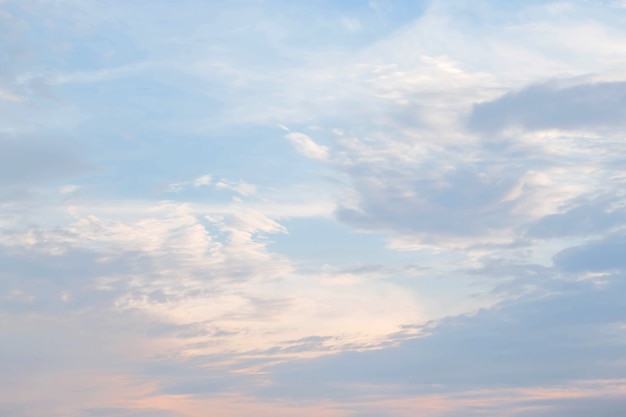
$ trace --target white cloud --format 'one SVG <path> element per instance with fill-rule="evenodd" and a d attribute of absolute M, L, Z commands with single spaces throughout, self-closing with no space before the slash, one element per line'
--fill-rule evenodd
<path fill-rule="evenodd" d="M 139 312 L 164 325 L 192 326 L 200 331 L 196 337 L 168 341 L 187 355 L 218 354 L 227 350 L 232 353 L 232 360 L 238 360 L 237 352 L 270 349 L 285 342 L 314 334 L 336 338 L 321 347 L 292 354 L 314 355 L 352 343 L 365 346 L 378 343 L 405 323 L 424 319 L 428 314 L 416 304 L 414 296 L 405 293 L 399 286 L 379 280 L 358 279 L 348 284 L 342 272 L 320 271 L 301 272 L 291 259 L 268 249 L 269 235 L 287 232 L 286 228 L 275 220 L 255 210 L 243 207 L 235 207 L 201 216 L 194 213 L 204 211 L 185 204 L 164 203 L 132 210 L 119 204 L 117 213 L 105 210 L 100 215 L 88 214 L 87 207 L 73 206 L 74 221 L 62 227 L 27 227 L 19 231 L 3 229 L 0 251 L 11 251 L 14 257 L 37 256 L 39 264 L 50 270 L 44 280 L 38 282 L 18 274 L 9 293 L 15 301 L 28 300 L 33 311 L 54 306 L 58 311 L 79 309 L 86 303 L 121 314 Z M 88 265 L 57 280 L 54 268 L 55 262 Z M 219 329 L 225 335 L 210 344 L 212 329 Z M 338 282 L 343 291 L 336 291 Z"/>
<path fill-rule="evenodd" d="M 327 160 L 329 155 L 328 147 L 318 144 L 306 134 L 298 132 L 293 132 L 286 135 L 285 137 L 290 140 L 298 152 L 309 158 L 319 160 Z"/>
<path fill-rule="evenodd" d="M 243 181 L 233 181 L 225 179 L 220 179 L 215 185 L 216 189 L 220 190 L 224 189 L 234 191 L 243 196 L 250 196 L 256 193 L 257 189 L 254 185 L 247 183 Z"/>
<path fill-rule="evenodd" d="M 81 187 L 77 185 L 69 184 L 71 185 L 66 185 L 59 188 L 60 193 L 64 195 L 66 195 L 74 193 L 80 189 Z"/>
<path fill-rule="evenodd" d="M 179 192 L 189 188 L 212 187 L 217 190 L 228 190 L 233 191 L 241 195 L 246 197 L 254 195 L 257 191 L 257 187 L 242 180 L 236 181 L 225 178 L 220 178 L 214 181 L 213 175 L 207 174 L 192 180 L 169 184 L 168 189 L 169 192 Z"/>
<path fill-rule="evenodd" d="M 19 104 L 27 102 L 29 100 L 25 97 L 8 91 L 0 91 L 0 99 Z"/>
<path fill-rule="evenodd" d="M 207 186 L 211 185 L 212 180 L 212 176 L 207 174 L 208 175 L 204 175 L 197 178 L 193 181 L 193 185 L 196 187 Z"/>

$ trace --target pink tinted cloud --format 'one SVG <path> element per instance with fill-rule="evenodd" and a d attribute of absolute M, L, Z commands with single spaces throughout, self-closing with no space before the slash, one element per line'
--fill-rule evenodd
<path fill-rule="evenodd" d="M 171 411 L 174 415 L 182 417 L 237 417 L 245 416 L 266 417 L 348 417 L 351 413 L 346 411 L 341 404 L 337 404 L 320 402 L 303 404 L 296 404 L 284 402 L 264 402 L 239 394 L 225 394 L 209 398 L 200 398 L 189 395 L 165 395 L 150 397 L 135 402 L 133 408 Z"/>

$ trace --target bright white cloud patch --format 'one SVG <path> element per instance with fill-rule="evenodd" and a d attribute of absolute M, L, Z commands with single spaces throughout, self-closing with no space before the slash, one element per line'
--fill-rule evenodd
<path fill-rule="evenodd" d="M 204 175 L 197 178 L 192 182 L 195 187 L 208 186 L 212 183 L 212 179 L 211 175 Z"/>
<path fill-rule="evenodd" d="M 253 185 L 242 181 L 236 182 L 225 180 L 221 180 L 214 185 L 218 189 L 226 189 L 234 191 L 241 195 L 246 196 L 252 195 L 256 193 L 256 187 Z"/>
<path fill-rule="evenodd" d="M 298 132 L 291 132 L 286 135 L 286 138 L 291 141 L 298 152 L 307 157 L 313 159 L 322 160 L 326 160 L 328 157 L 328 148 L 324 146 L 318 144 L 306 134 Z"/>
<path fill-rule="evenodd" d="M 626 151 L 626 11 L 618 1 L 410 1 L 217 3 L 189 0 L 142 5 L 132 2 L 0 0 L 0 318 L 0 415 L 14 417 L 162 416 L 166 417 L 235 416 L 364 416 L 495 417 L 621 415 L 625 406 L 626 214 L 624 158 Z"/>

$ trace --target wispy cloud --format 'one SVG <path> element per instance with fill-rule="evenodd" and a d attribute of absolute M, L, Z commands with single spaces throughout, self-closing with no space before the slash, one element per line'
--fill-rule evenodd
<path fill-rule="evenodd" d="M 625 236 L 624 162 L 626 38 L 623 7 L 615 1 L 560 2 L 551 0 L 458 2 L 449 0 L 288 3 L 281 1 L 219 3 L 194 0 L 146 5 L 131 2 L 0 0 L 0 303 L 0 414 L 12 416 L 204 416 L 209 409 L 214 416 L 501 416 L 618 414 L 624 406 Z"/>
<path fill-rule="evenodd" d="M 298 152 L 307 157 L 313 159 L 324 160 L 328 159 L 329 153 L 327 146 L 320 145 L 313 141 L 313 139 L 307 135 L 303 133 L 297 132 L 291 132 L 286 135 L 286 139 L 290 140 Z"/>

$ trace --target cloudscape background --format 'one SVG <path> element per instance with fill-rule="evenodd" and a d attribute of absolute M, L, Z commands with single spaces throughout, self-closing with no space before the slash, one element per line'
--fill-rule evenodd
<path fill-rule="evenodd" d="M 622 417 L 626 408 L 626 2 L 614 0 L 362 0 L 330 1 L 2 0 L 0 8 L 0 415 L 10 417 L 388 417 L 417 416 L 432 417 Z"/>

